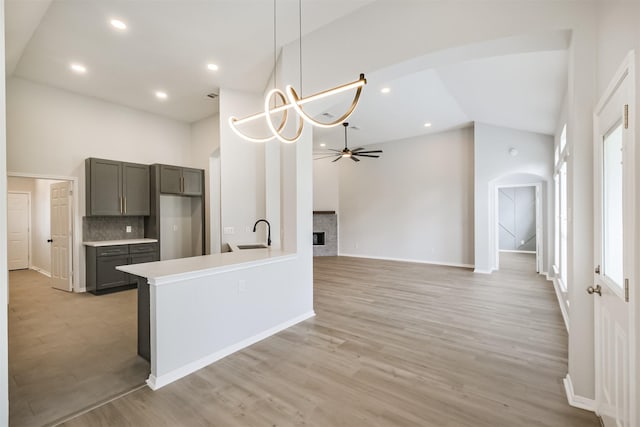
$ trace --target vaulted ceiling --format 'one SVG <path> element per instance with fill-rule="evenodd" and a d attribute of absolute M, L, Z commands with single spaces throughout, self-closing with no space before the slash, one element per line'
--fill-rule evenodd
<path fill-rule="evenodd" d="M 269 80 L 273 63 L 273 2 L 265 0 L 147 1 L 113 0 L 6 0 L 6 23 L 7 75 L 25 79 L 187 122 L 194 122 L 217 112 L 217 103 L 206 96 L 222 87 L 261 93 Z M 415 46 L 415 57 L 367 70 L 367 59 L 379 54 L 374 48 L 357 51 L 368 80 L 360 105 L 350 121 L 360 129 L 349 134 L 355 145 L 401 139 L 463 126 L 474 121 L 544 133 L 553 133 L 566 89 L 568 31 L 551 31 L 462 45 L 458 48 L 424 54 L 424 46 Z M 367 13 L 376 1 L 303 0 L 302 26 L 304 57 L 308 59 L 318 52 L 316 36 L 322 30 L 336 37 L 326 41 L 329 52 L 341 49 L 339 43 L 357 32 L 374 31 L 366 26 Z M 277 46 L 281 47 L 298 40 L 298 2 L 294 0 L 277 0 Z M 327 59 L 326 70 L 304 67 L 308 81 L 315 76 L 340 75 L 341 59 L 352 51 L 342 52 Z M 342 127 L 315 133 L 315 140 L 334 147 L 343 144 Z M 341 113 L 327 102 L 316 106 L 316 113 Z M 68 69 L 74 61 L 87 67 L 86 73 L 79 75 Z M 127 29 L 121 32 L 108 23 L 115 18 L 127 23 Z M 169 97 L 159 101 L 153 94 L 163 90 Z M 217 63 L 219 71 L 208 71 L 207 63 Z M 383 87 L 390 88 L 388 93 L 380 93 Z"/>

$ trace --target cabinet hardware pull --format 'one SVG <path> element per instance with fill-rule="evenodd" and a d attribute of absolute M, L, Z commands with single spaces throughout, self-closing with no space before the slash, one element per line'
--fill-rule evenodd
<path fill-rule="evenodd" d="M 119 197 L 120 207 L 120 211 L 122 215 L 123 212 L 123 208 L 122 197 Z"/>
<path fill-rule="evenodd" d="M 122 213 L 127 213 L 127 201 L 126 196 L 123 196 L 124 204 L 124 212 Z"/>

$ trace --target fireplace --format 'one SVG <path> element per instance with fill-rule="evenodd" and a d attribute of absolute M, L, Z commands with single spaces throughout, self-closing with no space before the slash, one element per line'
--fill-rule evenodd
<path fill-rule="evenodd" d="M 314 256 L 337 256 L 337 217 L 334 211 L 313 211 L 313 252 Z"/>
<path fill-rule="evenodd" d="M 313 232 L 313 245 L 316 246 L 324 246 L 325 244 L 325 232 Z"/>

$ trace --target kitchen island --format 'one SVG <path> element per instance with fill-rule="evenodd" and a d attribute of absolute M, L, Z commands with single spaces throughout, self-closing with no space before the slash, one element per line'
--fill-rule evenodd
<path fill-rule="evenodd" d="M 151 362 L 151 373 L 147 383 L 153 390 L 159 388 L 228 355 L 313 316 L 312 288 L 300 285 L 311 278 L 311 270 L 300 268 L 299 255 L 271 248 L 242 250 L 231 244 L 231 252 L 117 267 L 122 271 L 138 277 L 138 353 Z"/>

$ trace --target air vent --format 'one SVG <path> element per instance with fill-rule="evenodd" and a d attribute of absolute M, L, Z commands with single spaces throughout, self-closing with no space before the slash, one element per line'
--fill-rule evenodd
<path fill-rule="evenodd" d="M 219 95 L 215 93 L 210 93 L 206 95 L 208 97 L 212 99 L 214 99 L 218 98 Z"/>

